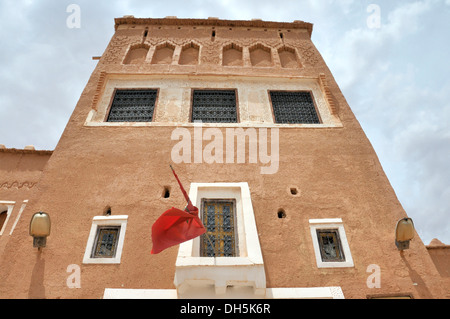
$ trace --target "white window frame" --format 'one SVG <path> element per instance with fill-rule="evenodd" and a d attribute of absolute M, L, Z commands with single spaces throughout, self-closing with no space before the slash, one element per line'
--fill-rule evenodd
<path fill-rule="evenodd" d="M 314 248 L 317 266 L 319 268 L 339 268 L 354 267 L 353 259 L 351 253 L 347 238 L 343 224 L 342 218 L 332 218 L 330 219 L 310 219 L 309 222 L 310 226 L 310 230 Z M 342 250 L 344 254 L 345 260 L 343 261 L 327 262 L 322 260 L 317 232 L 317 230 L 326 230 L 328 229 L 337 229 L 341 243 Z"/>
<path fill-rule="evenodd" d="M 202 198 L 223 198 L 236 200 L 237 237 L 239 248 L 239 256 L 231 257 L 200 257 L 200 238 L 198 237 L 180 244 L 176 265 L 176 270 L 174 282 L 178 292 L 187 298 L 190 294 L 184 294 L 191 287 L 207 286 L 212 284 L 215 288 L 215 294 L 225 294 L 228 286 L 252 286 L 256 295 L 264 295 L 266 286 L 266 282 L 263 259 L 259 241 L 249 187 L 245 181 L 239 183 L 191 183 L 189 194 L 190 199 L 195 206 L 201 207 Z"/>
<path fill-rule="evenodd" d="M 84 256 L 83 261 L 84 264 L 116 264 L 120 263 L 124 242 L 127 223 L 128 217 L 127 215 L 112 215 L 108 216 L 95 216 L 93 219 L 90 232 L 88 239 Z M 104 226 L 120 226 L 119 236 L 115 256 L 110 258 L 95 258 L 91 257 L 94 246 L 98 228 Z"/>
<path fill-rule="evenodd" d="M 0 201 L 0 206 L 6 206 L 7 208 L 7 215 L 3 225 L 1 229 L 0 230 L 0 235 L 2 235 L 4 231 L 5 230 L 12 212 L 16 203 L 15 201 Z"/>

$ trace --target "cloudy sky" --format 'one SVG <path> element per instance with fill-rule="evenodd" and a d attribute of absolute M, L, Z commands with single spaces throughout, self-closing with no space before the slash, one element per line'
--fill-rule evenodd
<path fill-rule="evenodd" d="M 30 144 L 39 149 L 54 149 L 89 77 L 97 62 L 90 58 L 102 55 L 114 31 L 114 18 L 125 15 L 160 18 L 167 16 L 177 16 L 181 18 L 197 18 L 218 17 L 222 19 L 247 19 L 258 18 L 270 21 L 288 21 L 301 20 L 315 24 L 312 39 L 326 61 L 348 102 L 375 149 L 397 195 L 408 215 L 413 218 L 420 236 L 426 245 L 435 237 L 450 245 L 450 76 L 450 0 L 368 0 L 249 0 L 164 0 L 124 0 L 120 1 L 104 0 L 91 1 L 79 0 L 0 0 L 0 143 L 9 148 L 22 148 Z M 80 7 L 80 28 L 68 28 L 67 19 L 73 13 L 68 8 L 72 3 Z"/>

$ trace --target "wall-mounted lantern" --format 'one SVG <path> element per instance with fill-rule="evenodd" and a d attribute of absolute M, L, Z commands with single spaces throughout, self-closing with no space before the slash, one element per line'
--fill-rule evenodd
<path fill-rule="evenodd" d="M 404 250 L 409 248 L 409 244 L 412 239 L 414 238 L 414 226 L 413 222 L 411 218 L 401 218 L 397 223 L 395 237 L 395 243 L 398 249 L 400 250 Z"/>
<path fill-rule="evenodd" d="M 33 215 L 30 222 L 29 233 L 33 238 L 33 247 L 37 247 L 39 249 L 46 246 L 46 238 L 50 235 L 50 231 L 51 225 L 50 218 L 48 214 L 44 212 L 38 212 Z"/>

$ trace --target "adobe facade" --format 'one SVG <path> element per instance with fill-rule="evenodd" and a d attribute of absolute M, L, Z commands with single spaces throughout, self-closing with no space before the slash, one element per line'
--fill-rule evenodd
<path fill-rule="evenodd" d="M 20 223 L 24 210 L 33 196 L 38 193 L 38 184 L 45 166 L 53 151 L 35 150 L 33 146 L 28 146 L 23 149 L 6 148 L 5 146 L 0 144 L 0 253 L 3 257 L 3 251 L 7 245 L 10 238 L 14 236 L 15 227 Z"/>
<path fill-rule="evenodd" d="M 0 298 L 363 298 L 400 297 L 423 298 L 450 298 L 447 250 L 430 250 L 416 234 L 408 249 L 400 252 L 394 243 L 396 221 L 407 216 L 382 168 L 375 152 L 320 54 L 311 40 L 312 24 L 301 21 L 285 23 L 256 20 L 244 21 L 210 19 L 142 19 L 126 16 L 115 20 L 115 33 L 92 74 L 54 152 L 0 150 L 2 176 L 0 180 L 0 201 L 9 201 L 13 208 L 0 239 Z M 234 203 L 235 251 L 233 257 L 213 257 L 200 254 L 209 244 L 197 238 L 152 256 L 151 226 L 162 213 L 172 207 L 184 208 L 186 203 L 170 168 L 172 164 L 194 203 L 201 209 L 205 198 L 226 199 Z M 194 92 L 209 90 L 215 92 L 232 92 L 235 106 L 231 113 L 235 120 L 221 123 L 195 122 Z M 280 123 L 274 108 L 274 92 L 307 92 L 318 120 L 308 123 Z M 137 121 L 128 113 L 115 112 L 116 94 L 138 90 L 148 92 L 155 103 L 147 121 Z M 46 247 L 36 249 L 28 232 L 31 216 L 40 210 L 49 213 L 52 224 Z M 113 258 L 99 258 L 94 254 L 98 229 L 105 226 L 119 230 Z M 338 260 L 324 260 L 320 233 L 332 230 L 340 245 Z M 31 169 L 20 169 L 23 160 L 32 159 Z M 239 157 L 241 134 L 246 156 Z M 215 116 L 222 113 L 212 107 Z M 26 208 L 19 209 L 26 199 Z"/>

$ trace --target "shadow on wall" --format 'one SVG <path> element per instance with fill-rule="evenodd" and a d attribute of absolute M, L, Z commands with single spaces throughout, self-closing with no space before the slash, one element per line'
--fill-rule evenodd
<path fill-rule="evenodd" d="M 45 259 L 41 258 L 42 253 L 37 251 L 37 256 L 35 265 L 33 269 L 32 274 L 28 295 L 28 299 L 45 299 L 44 275 L 45 271 Z"/>
<path fill-rule="evenodd" d="M 405 257 L 403 251 L 400 254 L 401 258 L 406 266 L 408 270 L 410 278 L 414 283 L 416 290 L 421 298 L 428 299 L 432 299 L 433 297 L 432 293 L 429 290 L 424 281 L 418 273 L 418 272 L 413 269 L 410 264 Z"/>

